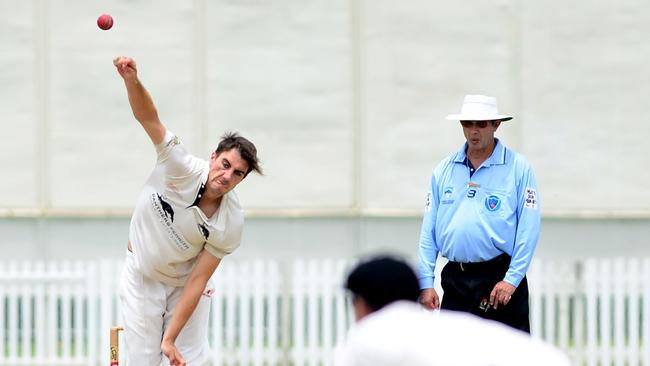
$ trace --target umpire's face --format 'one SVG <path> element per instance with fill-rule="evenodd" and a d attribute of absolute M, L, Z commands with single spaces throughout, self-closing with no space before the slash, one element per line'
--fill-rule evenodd
<path fill-rule="evenodd" d="M 249 168 L 248 164 L 241 156 L 238 149 L 234 148 L 220 153 L 213 152 L 210 161 L 210 169 L 206 186 L 206 193 L 218 197 L 223 195 L 232 189 L 243 180 Z"/>
<path fill-rule="evenodd" d="M 500 121 L 460 121 L 463 129 L 463 133 L 467 141 L 468 149 L 474 151 L 479 151 L 487 149 L 494 141 L 494 135 L 500 124 Z"/>

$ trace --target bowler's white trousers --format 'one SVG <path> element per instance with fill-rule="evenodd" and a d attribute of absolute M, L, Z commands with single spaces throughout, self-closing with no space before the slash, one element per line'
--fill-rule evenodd
<path fill-rule="evenodd" d="M 169 360 L 162 355 L 161 346 L 162 336 L 170 323 L 176 306 L 180 299 L 183 288 L 170 286 L 145 276 L 136 268 L 134 254 L 128 251 L 122 274 L 119 292 L 122 307 L 124 334 L 123 350 L 125 351 L 127 366 L 159 366 L 162 361 L 165 366 L 169 366 Z M 214 290 L 210 280 L 194 312 L 180 333 L 176 340 L 175 344 L 186 361 L 188 366 L 201 366 L 207 363 L 209 357 L 208 328 L 211 295 Z"/>

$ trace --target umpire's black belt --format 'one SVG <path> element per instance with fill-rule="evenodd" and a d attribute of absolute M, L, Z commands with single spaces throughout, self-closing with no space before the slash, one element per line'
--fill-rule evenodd
<path fill-rule="evenodd" d="M 449 261 L 447 265 L 450 265 L 457 268 L 462 271 L 467 272 L 484 272 L 509 267 L 511 258 L 508 254 L 505 253 L 487 261 L 479 262 L 461 262 Z"/>

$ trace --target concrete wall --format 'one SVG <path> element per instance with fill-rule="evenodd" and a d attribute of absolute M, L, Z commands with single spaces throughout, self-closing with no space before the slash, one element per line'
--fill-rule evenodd
<path fill-rule="evenodd" d="M 647 234 L 650 203 L 644 152 L 650 124 L 643 121 L 649 113 L 650 71 L 645 65 L 650 53 L 650 35 L 646 21 L 650 3 L 643 0 L 561 1 L 526 2 L 519 0 L 466 1 L 307 0 L 167 1 L 0 0 L 0 128 L 4 136 L 0 149 L 0 216 L 7 246 L 32 238 L 21 250 L 41 254 L 60 247 L 32 247 L 55 237 L 79 246 L 104 243 L 91 232 L 120 232 L 155 158 L 148 139 L 131 115 L 122 82 L 110 62 L 116 55 L 130 55 L 137 59 L 141 78 L 154 97 L 162 120 L 198 155 L 207 156 L 225 130 L 238 130 L 257 143 L 267 176 L 248 178 L 237 191 L 253 220 L 252 237 L 264 237 L 277 219 L 280 228 L 272 246 L 284 247 L 284 238 L 321 230 L 358 250 L 397 233 L 416 238 L 427 180 L 435 164 L 463 143 L 460 126 L 443 118 L 459 109 L 464 93 L 481 93 L 498 96 L 501 112 L 515 114 L 515 120 L 503 124 L 498 133 L 505 143 L 527 155 L 538 177 L 545 221 L 554 228 L 546 234 L 566 243 L 574 231 L 609 246 L 612 241 L 631 243 Z M 94 22 L 103 11 L 115 17 L 114 29 L 101 32 Z M 386 228 L 387 237 L 369 234 Z M 50 237 L 50 229 L 66 234 Z"/>

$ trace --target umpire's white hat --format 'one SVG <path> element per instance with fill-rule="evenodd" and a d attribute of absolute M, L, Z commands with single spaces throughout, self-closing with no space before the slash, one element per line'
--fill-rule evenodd
<path fill-rule="evenodd" d="M 502 115 L 498 113 L 496 98 L 483 95 L 466 95 L 460 113 L 456 114 L 451 114 L 446 117 L 447 120 L 466 121 L 488 121 L 492 120 L 507 121 L 512 119 L 513 117 L 509 115 Z"/>

